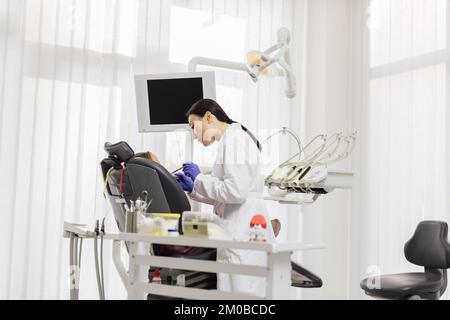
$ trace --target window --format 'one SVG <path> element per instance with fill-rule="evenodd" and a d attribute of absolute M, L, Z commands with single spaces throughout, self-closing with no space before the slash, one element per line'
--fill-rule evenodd
<path fill-rule="evenodd" d="M 407 268 L 415 268 L 405 262 L 402 255 L 404 243 L 411 235 L 419 221 L 425 219 L 446 219 L 447 181 L 448 164 L 446 158 L 448 145 L 447 128 L 448 111 L 446 94 L 448 61 L 447 54 L 448 46 L 447 39 L 448 19 L 445 0 L 373 0 L 368 2 L 367 18 L 368 44 L 368 102 L 367 109 L 363 111 L 366 123 L 367 140 L 363 142 L 365 150 L 365 197 L 368 220 L 377 224 L 368 230 L 368 241 L 377 247 L 368 250 L 377 254 L 376 260 L 382 269 L 382 273 L 403 271 Z"/>
<path fill-rule="evenodd" d="M 210 13 L 201 11 L 188 9 L 176 6 L 172 6 L 171 15 L 170 44 L 169 61 L 173 63 L 180 63 L 187 64 L 192 57 L 201 56 L 212 58 L 236 61 L 243 61 L 245 57 L 246 31 L 246 24 L 245 20 L 239 18 L 226 15 L 222 15 L 216 16 Z"/>

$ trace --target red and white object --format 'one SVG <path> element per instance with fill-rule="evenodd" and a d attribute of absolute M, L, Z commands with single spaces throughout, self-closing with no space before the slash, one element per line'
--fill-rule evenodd
<path fill-rule="evenodd" d="M 267 224 L 266 220 L 264 216 L 260 214 L 258 214 L 253 216 L 250 222 L 250 224 L 249 241 L 266 242 L 267 242 L 266 231 L 267 233 Z"/>

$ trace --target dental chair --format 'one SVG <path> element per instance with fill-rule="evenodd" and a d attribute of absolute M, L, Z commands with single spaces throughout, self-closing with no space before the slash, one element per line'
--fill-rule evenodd
<path fill-rule="evenodd" d="M 153 161 L 143 158 L 134 157 L 135 153 L 126 142 L 122 141 L 114 144 L 105 143 L 104 149 L 109 156 L 101 161 L 101 167 L 106 187 L 105 192 L 111 205 L 118 228 L 121 232 L 125 232 L 125 214 L 124 203 L 130 204 L 130 200 L 136 200 L 144 190 L 148 192 L 149 197 L 152 201 L 146 213 L 182 213 L 190 210 L 190 204 L 184 192 L 175 179 L 164 167 Z M 166 268 L 157 268 L 150 266 L 148 282 L 152 282 L 152 273 L 159 269 L 161 278 L 163 284 L 175 285 L 177 277 L 182 274 L 185 286 L 206 289 L 215 289 L 217 285 L 216 273 L 196 272 Z M 154 255 L 160 256 L 181 257 L 204 260 L 216 260 L 216 249 L 163 245 L 153 244 L 151 249 Z M 149 295 L 148 299 L 160 299 L 165 298 L 157 295 Z M 181 217 L 179 227 L 180 234 L 182 234 Z"/>
<path fill-rule="evenodd" d="M 174 177 L 162 165 L 147 159 L 134 157 L 134 150 L 124 141 L 113 144 L 106 142 L 104 148 L 109 156 L 101 161 L 101 168 L 106 187 L 105 196 L 109 199 L 118 228 L 121 232 L 125 232 L 125 213 L 124 204 L 130 204 L 130 200 L 136 200 L 144 190 L 148 192 L 149 196 L 152 200 L 147 212 L 167 213 L 182 213 L 190 210 L 190 204 L 184 192 Z M 186 286 L 207 289 L 217 289 L 217 279 L 216 274 L 163 268 L 159 268 L 163 284 L 175 284 L 177 277 L 183 273 Z M 152 248 L 153 253 L 158 256 L 182 257 L 205 260 L 216 260 L 216 249 L 210 249 L 163 245 L 154 244 Z M 322 280 L 313 273 L 291 261 L 292 273 L 292 286 L 300 288 L 318 288 L 322 286 Z M 152 282 L 152 275 L 156 268 L 150 266 L 148 280 Z M 164 297 L 149 294 L 149 299 L 163 299 Z M 179 228 L 182 235 L 181 218 Z"/>
<path fill-rule="evenodd" d="M 447 269 L 450 268 L 450 244 L 448 241 L 448 226 L 446 222 L 438 221 L 422 221 L 418 225 L 413 236 L 404 246 L 404 253 L 407 260 L 412 263 L 424 267 L 424 272 L 414 272 L 379 276 L 362 280 L 360 285 L 367 295 L 375 298 L 384 299 L 407 300 L 418 300 L 422 299 L 431 300 L 437 300 L 442 296 L 446 289 L 447 285 Z"/>

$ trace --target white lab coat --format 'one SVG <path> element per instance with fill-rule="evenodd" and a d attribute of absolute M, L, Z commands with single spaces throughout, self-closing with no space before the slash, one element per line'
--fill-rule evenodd
<path fill-rule="evenodd" d="M 220 218 L 222 226 L 235 240 L 249 241 L 250 220 L 256 214 L 261 214 L 265 216 L 267 224 L 267 242 L 273 242 L 275 238 L 263 198 L 263 190 L 264 182 L 261 171 L 260 153 L 256 145 L 247 132 L 242 129 L 240 124 L 234 122 L 227 129 L 219 140 L 218 154 L 213 166 L 211 175 L 199 174 L 195 180 L 193 190 L 189 195 L 193 200 L 213 205 L 214 211 Z M 265 295 L 265 278 L 239 275 L 218 274 L 218 288 L 223 291 L 245 293 L 260 296 Z M 262 265 L 266 264 L 266 254 L 261 252 L 229 249 L 219 249 L 216 260 L 223 262 L 229 262 L 245 264 Z"/>

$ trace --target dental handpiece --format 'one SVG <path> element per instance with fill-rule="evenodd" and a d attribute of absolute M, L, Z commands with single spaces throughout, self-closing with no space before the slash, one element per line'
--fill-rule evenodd
<path fill-rule="evenodd" d="M 179 168 L 171 172 L 172 175 L 179 171 L 183 169 L 183 167 L 179 167 Z"/>

